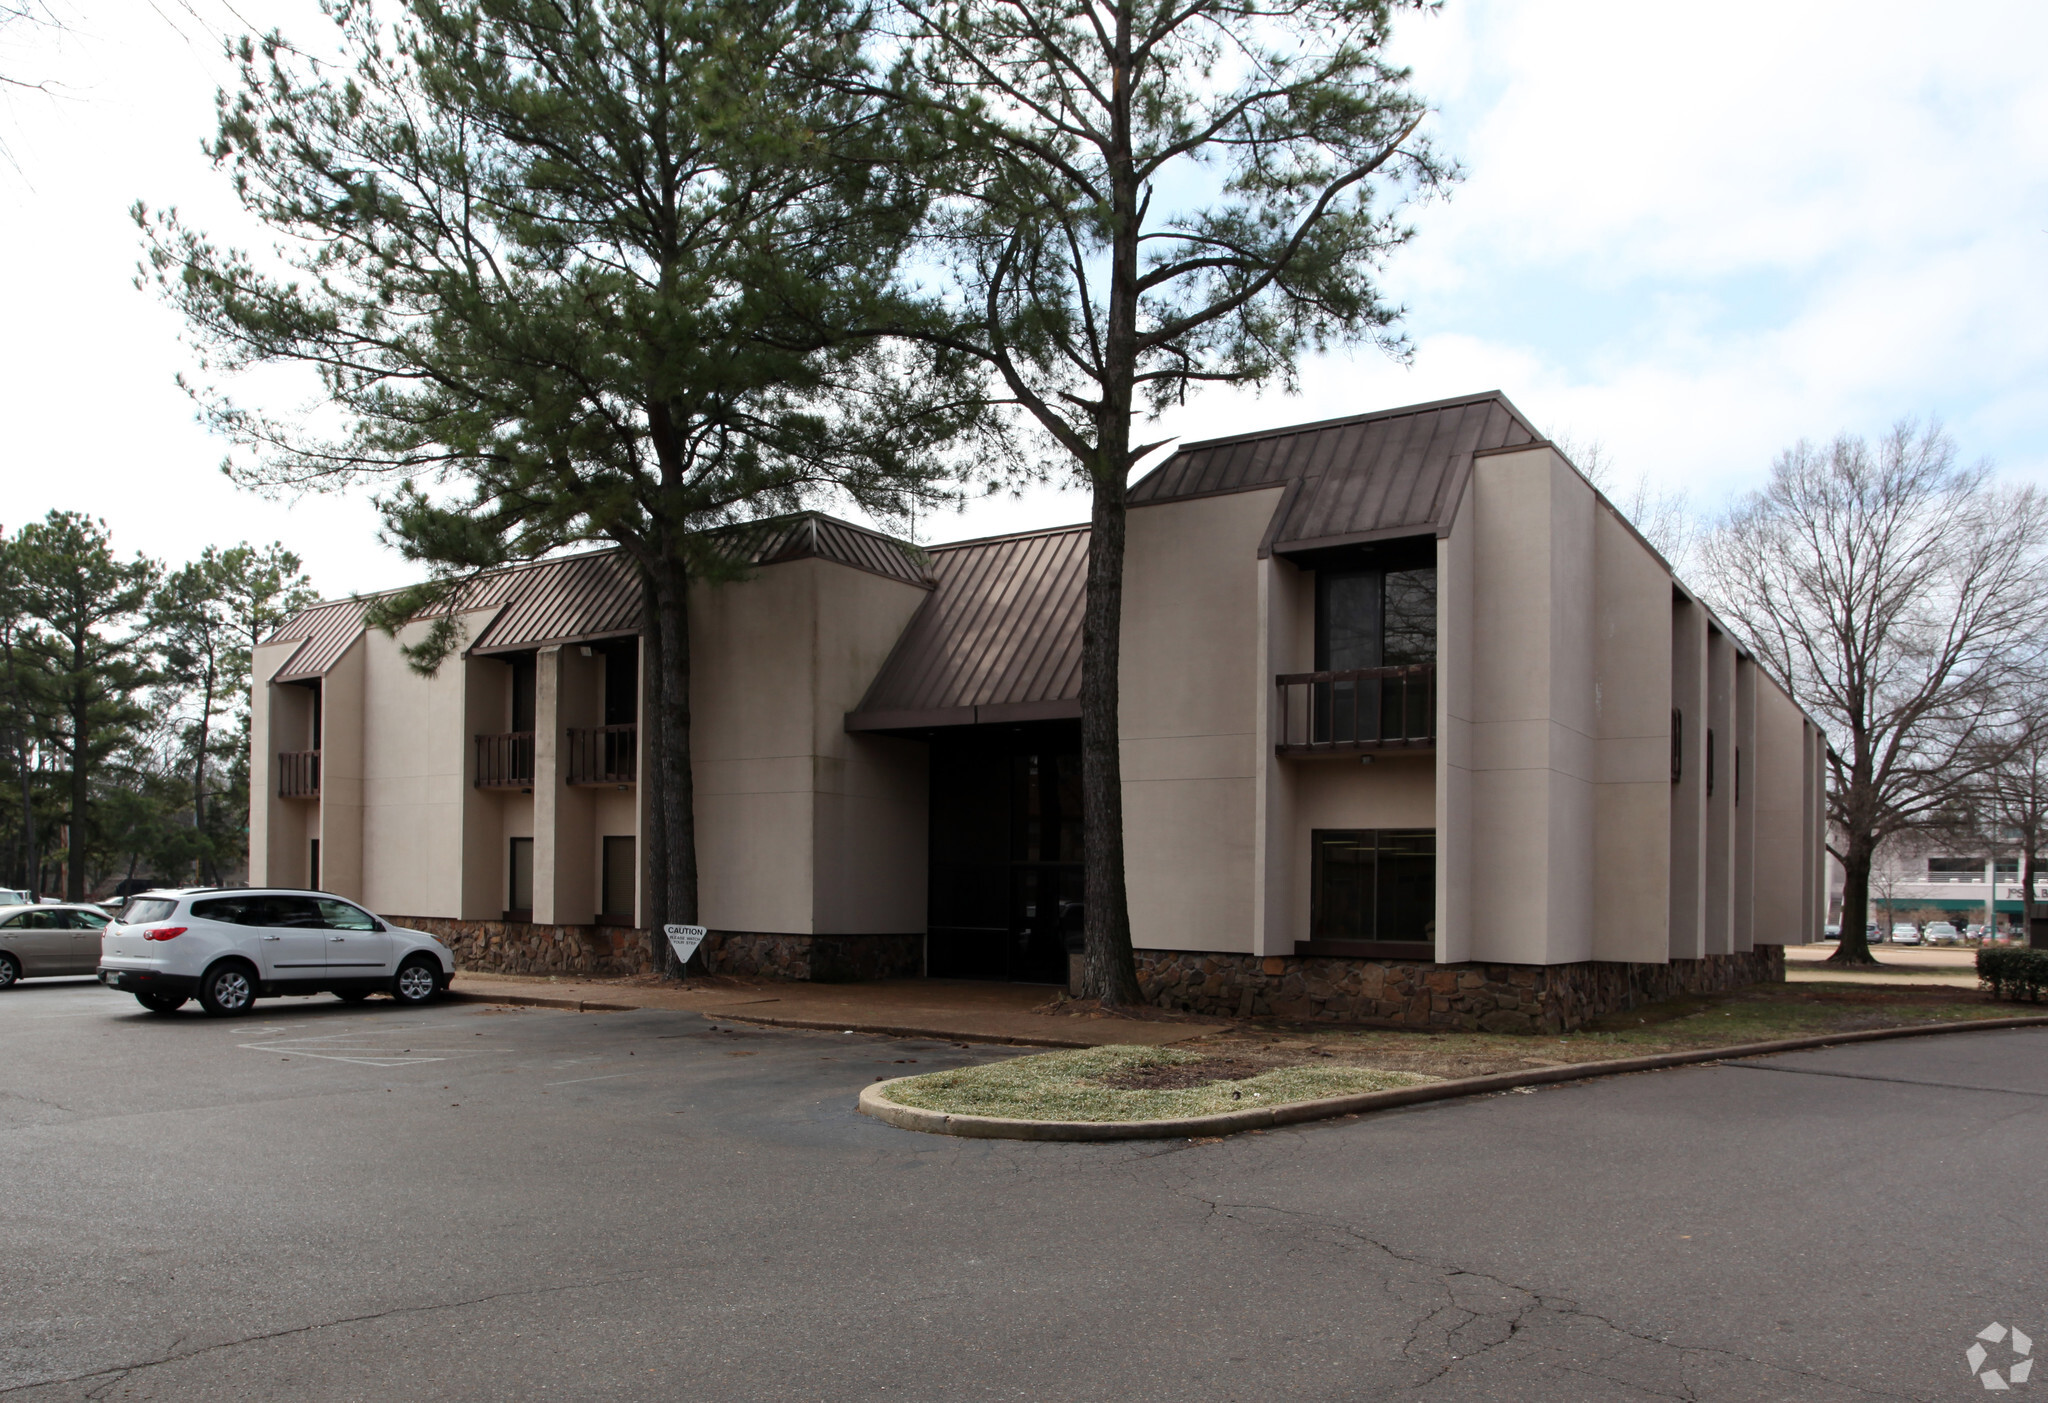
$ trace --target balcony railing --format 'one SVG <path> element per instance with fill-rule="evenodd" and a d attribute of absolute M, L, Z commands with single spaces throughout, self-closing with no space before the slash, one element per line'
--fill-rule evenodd
<path fill-rule="evenodd" d="M 1276 679 L 1280 705 L 1276 750 L 1283 755 L 1350 754 L 1400 749 L 1431 750 L 1435 745 L 1435 665 L 1417 665 L 1279 675 Z"/>
<path fill-rule="evenodd" d="M 625 785 L 637 783 L 637 725 L 625 724 L 590 728 L 571 728 L 568 732 L 568 783 L 572 785 Z"/>
<path fill-rule="evenodd" d="M 533 732 L 475 735 L 476 759 L 474 785 L 481 789 L 524 789 L 533 786 L 535 770 L 535 738 Z"/>
<path fill-rule="evenodd" d="M 297 752 L 280 752 L 278 756 L 278 796 L 288 798 L 318 798 L 320 794 L 320 750 Z"/>

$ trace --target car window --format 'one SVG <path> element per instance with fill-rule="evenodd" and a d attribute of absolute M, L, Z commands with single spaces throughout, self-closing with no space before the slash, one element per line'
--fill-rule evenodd
<path fill-rule="evenodd" d="M 367 913 L 347 902 L 332 899 L 315 898 L 324 924 L 328 929 L 363 931 L 373 931 L 377 928 L 374 919 Z"/>
<path fill-rule="evenodd" d="M 73 929 L 101 930 L 109 923 L 109 918 L 97 912 L 81 911 L 72 911 Z"/>
<path fill-rule="evenodd" d="M 7 918 L 4 922 L 0 922 L 0 928 L 11 929 L 21 929 L 29 927 L 31 912 L 21 912 Z"/>
<path fill-rule="evenodd" d="M 161 921 L 171 916 L 177 906 L 175 900 L 163 898 L 133 898 L 127 902 L 122 918 L 125 923 L 138 924 Z"/>
<path fill-rule="evenodd" d="M 195 901 L 190 909 L 193 916 L 229 924 L 254 925 L 266 924 L 261 897 L 239 896 Z"/>
<path fill-rule="evenodd" d="M 60 918 L 63 913 L 43 909 L 29 913 L 29 926 L 33 929 L 47 930 L 65 928 Z"/>
<path fill-rule="evenodd" d="M 314 929 L 326 928 L 319 903 L 313 898 L 296 896 L 273 896 L 261 897 L 263 909 L 262 924 L 273 928 Z"/>

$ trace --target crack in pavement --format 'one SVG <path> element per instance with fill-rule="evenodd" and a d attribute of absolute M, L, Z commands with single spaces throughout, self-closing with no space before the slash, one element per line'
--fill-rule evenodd
<path fill-rule="evenodd" d="M 1760 1062 L 1728 1061 L 1717 1065 L 1727 1068 L 1888 1083 L 1935 1089 L 1951 1089 L 2043 1099 L 2048 1099 L 2047 1092 L 1930 1081 L 1912 1078 L 1775 1065 Z"/>
<path fill-rule="evenodd" d="M 1423 1310 L 1396 1351 L 1400 1358 L 1428 1371 L 1409 1384 L 1388 1386 L 1405 1394 L 1420 1394 L 1461 1364 L 1479 1363 L 1529 1337 L 1544 1320 L 1559 1324 L 1585 1323 L 1608 1330 L 1628 1344 L 1592 1361 L 1574 1361 L 1552 1348 L 1549 1365 L 1656 1397 L 1694 1402 L 1699 1395 L 1683 1374 L 1686 1363 L 1695 1358 L 1718 1359 L 1763 1370 L 1784 1379 L 1823 1383 L 1868 1399 L 1905 1399 L 1913 1396 L 1882 1390 L 1820 1372 L 1801 1369 L 1721 1347 L 1682 1343 L 1615 1320 L 1569 1298 L 1544 1293 L 1485 1272 L 1398 1250 L 1334 1216 L 1271 1204 L 1234 1202 L 1190 1188 L 1182 1191 L 1207 1207 L 1206 1221 L 1227 1220 L 1263 1232 L 1275 1229 L 1244 1214 L 1275 1214 L 1290 1232 L 1324 1231 L 1323 1240 L 1341 1246 L 1362 1246 L 1435 1278 L 1408 1278 L 1414 1285 L 1435 1287 L 1443 1303 Z M 1671 1383 L 1679 1391 L 1624 1372 L 1606 1372 L 1594 1365 L 1618 1359 L 1630 1345 L 1675 1353 L 1680 1376 Z M 1489 1289 L 1516 1304 L 1509 1312 L 1476 1309 L 1473 1287 Z M 1458 1337 L 1476 1322 L 1496 1321 L 1489 1338 L 1466 1334 L 1472 1346 L 1454 1346 Z M 1382 1281 L 1382 1289 L 1393 1294 L 1396 1281 Z M 1440 1342 L 1432 1348 L 1424 1339 L 1432 1336 Z M 1439 1362 L 1429 1356 L 1440 1352 L 1448 1357 Z"/>
<path fill-rule="evenodd" d="M 0 1396 L 102 1379 L 86 1393 L 91 1399 L 129 1375 L 249 1345 L 314 1333 L 327 1329 L 410 1315 L 424 1315 L 505 1300 L 531 1298 L 648 1280 L 657 1273 L 643 1271 L 562 1284 L 489 1293 L 468 1299 L 389 1308 L 360 1315 L 300 1325 L 219 1342 L 180 1353 L 174 1349 L 184 1336 L 178 1336 L 171 1348 L 157 1358 L 85 1371 L 78 1374 L 0 1387 Z"/>

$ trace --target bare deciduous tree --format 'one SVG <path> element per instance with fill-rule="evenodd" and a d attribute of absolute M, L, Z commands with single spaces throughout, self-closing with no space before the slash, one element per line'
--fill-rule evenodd
<path fill-rule="evenodd" d="M 1846 869 L 1841 938 L 1833 963 L 1871 963 L 1864 934 L 1873 856 L 1882 840 L 1948 809 L 2011 753 L 1998 739 L 2014 721 L 2014 691 L 2040 670 L 2048 611 L 2044 566 L 2048 505 L 2032 488 L 1995 486 L 1985 465 L 1959 465 L 1954 442 L 1937 426 L 1902 421 L 1875 444 L 1845 434 L 1822 448 L 1803 442 L 1778 457 L 1767 485 L 1733 508 L 1703 545 L 1704 558 L 1730 621 L 1828 730 L 1830 849 Z"/>
<path fill-rule="evenodd" d="M 2002 760 L 1982 776 L 1974 805 L 1989 836 L 2001 846 L 2018 847 L 2023 932 L 2029 945 L 2048 943 L 2036 939 L 2034 922 L 2037 906 L 2034 897 L 2040 851 L 2048 837 L 2048 690 L 2035 685 L 2019 695 L 2016 737 L 2005 746 Z"/>

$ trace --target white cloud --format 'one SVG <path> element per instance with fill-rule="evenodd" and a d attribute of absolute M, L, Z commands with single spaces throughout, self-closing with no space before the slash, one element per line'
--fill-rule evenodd
<path fill-rule="evenodd" d="M 2035 74 L 2048 43 L 2048 7 L 2005 0 L 1944 9 L 1814 0 L 1682 8 L 1623 0 L 1454 0 L 1439 14 L 1405 21 L 1400 47 L 1441 109 L 1439 136 L 1470 172 L 1454 199 L 1419 211 L 1420 236 L 1390 269 L 1390 290 L 1411 307 L 1412 368 L 1366 351 L 1305 365 L 1298 398 L 1206 390 L 1164 428 L 1194 438 L 1499 387 L 1546 429 L 1602 442 L 1623 476 L 1640 471 L 1710 502 L 1759 479 L 1773 454 L 1799 437 L 1879 429 L 1901 413 L 1941 414 L 1970 454 L 1990 454 L 2012 473 L 2048 478 L 2040 385 L 2048 368 L 2048 185 L 2038 155 L 2048 144 L 2048 91 Z M 209 542 L 281 537 L 308 557 L 329 591 L 393 584 L 413 572 L 374 542 L 374 516 L 360 497 L 283 506 L 238 493 L 214 471 L 224 449 L 197 426 L 171 379 L 188 362 L 171 315 L 128 284 L 140 246 L 124 211 L 133 199 L 180 205 L 214 230 L 246 228 L 197 146 L 212 129 L 212 88 L 230 75 L 203 33 L 182 41 L 146 0 L 103 0 L 75 34 L 36 50 L 67 96 L 16 98 L 0 114 L 0 134 L 22 169 L 0 172 L 0 257 L 9 268 L 0 367 L 6 526 L 59 505 L 107 515 L 123 545 L 179 559 Z M 920 525 L 929 540 L 1084 519 L 1085 496 L 1042 489 Z M 324 22 L 302 0 L 236 3 L 252 22 L 307 32 Z M 223 30 L 240 28 L 214 0 L 196 2 Z"/>

